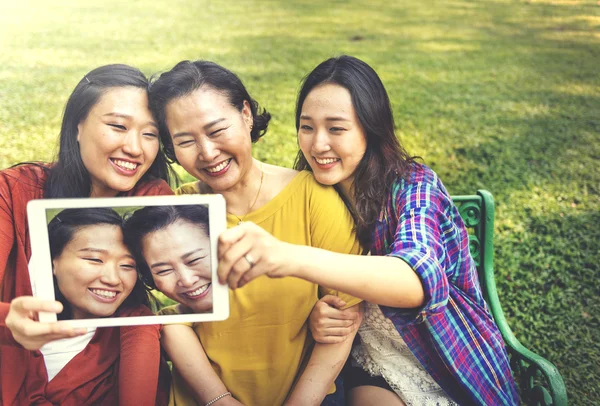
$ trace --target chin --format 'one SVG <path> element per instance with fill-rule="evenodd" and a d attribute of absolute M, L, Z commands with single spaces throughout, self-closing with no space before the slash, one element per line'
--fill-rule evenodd
<path fill-rule="evenodd" d="M 328 185 L 330 186 L 339 183 L 339 180 L 335 177 L 324 175 L 319 174 L 315 174 L 315 177 L 318 182 L 324 185 Z"/>
<path fill-rule="evenodd" d="M 135 182 L 128 183 L 126 184 L 122 183 L 111 185 L 109 185 L 110 188 L 118 193 L 127 192 L 133 189 L 136 185 L 137 181 Z"/>
<path fill-rule="evenodd" d="M 212 305 L 211 305 L 207 307 L 205 306 L 200 306 L 193 308 L 192 309 L 194 313 L 203 313 L 212 312 Z"/>

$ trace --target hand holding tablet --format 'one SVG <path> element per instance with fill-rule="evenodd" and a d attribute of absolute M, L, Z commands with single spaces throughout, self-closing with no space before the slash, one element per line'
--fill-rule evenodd
<path fill-rule="evenodd" d="M 35 294 L 40 299 L 59 300 L 66 309 L 57 318 L 69 321 L 69 325 L 75 327 L 92 327 L 224 320 L 229 315 L 228 289 L 216 281 L 217 259 L 217 236 L 226 228 L 224 199 L 218 195 L 190 195 L 186 196 L 126 197 L 103 199 L 60 199 L 31 201 L 28 205 L 28 212 L 32 251 L 36 259 L 30 272 Z M 146 296 L 148 289 L 160 302 L 159 307 L 171 306 L 165 312 L 156 307 L 154 316 L 120 316 L 127 313 L 124 309 L 148 303 Z M 57 321 L 56 313 L 40 312 L 40 321 Z"/>

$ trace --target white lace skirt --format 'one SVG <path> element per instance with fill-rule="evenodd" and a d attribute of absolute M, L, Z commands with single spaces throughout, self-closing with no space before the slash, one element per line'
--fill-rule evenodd
<path fill-rule="evenodd" d="M 407 405 L 430 406 L 444 406 L 457 405 L 434 380 L 411 352 L 391 321 L 384 316 L 379 306 L 366 302 L 364 319 L 358 331 L 361 343 L 352 349 L 352 357 L 359 365 L 373 376 L 381 376 Z"/>

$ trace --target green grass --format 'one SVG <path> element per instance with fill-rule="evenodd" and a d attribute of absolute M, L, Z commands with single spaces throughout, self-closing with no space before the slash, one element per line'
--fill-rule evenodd
<path fill-rule="evenodd" d="M 143 2 L 106 1 L 84 5 L 74 0 L 49 3 L 40 1 L 3 2 L 0 17 L 0 167 L 31 159 L 51 160 L 65 99 L 83 74 L 101 64 L 120 62 L 136 65 L 148 74 L 171 68 L 178 60 L 202 58 L 216 61 L 238 73 L 256 99 L 274 115 L 269 132 L 255 147 L 255 157 L 290 167 L 296 151 L 293 112 L 300 79 L 319 62 L 332 55 L 347 53 L 363 58 L 379 72 L 391 96 L 399 134 L 411 152 L 422 156 L 440 175 L 452 194 L 469 194 L 482 187 L 490 190 L 497 200 L 496 267 L 501 301 L 518 339 L 556 364 L 566 380 L 571 405 L 600 404 L 600 112 L 600 8 L 595 1 L 518 1 L 514 0 L 448 1 L 327 1 L 279 1 L 195 2 L 150 0 Z"/>

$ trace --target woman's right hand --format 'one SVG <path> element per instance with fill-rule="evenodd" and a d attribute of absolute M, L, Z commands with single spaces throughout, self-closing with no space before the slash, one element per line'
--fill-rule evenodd
<path fill-rule="evenodd" d="M 12 300 L 10 305 L 9 312 L 6 318 L 6 325 L 10 330 L 15 340 L 27 350 L 38 350 L 45 344 L 51 341 L 85 334 L 87 330 L 84 328 L 73 328 L 67 322 L 45 323 L 37 321 L 38 312 L 45 312 L 60 313 L 63 309 L 61 302 L 40 299 L 32 296 L 21 296 Z"/>
<path fill-rule="evenodd" d="M 362 321 L 362 311 L 356 312 L 353 308 L 342 310 L 346 303 L 341 298 L 331 295 L 326 295 L 316 303 L 309 317 L 309 327 L 316 342 L 324 344 L 333 344 L 342 342 L 359 328 Z"/>

